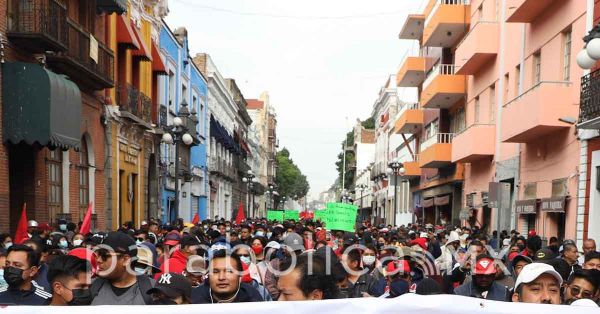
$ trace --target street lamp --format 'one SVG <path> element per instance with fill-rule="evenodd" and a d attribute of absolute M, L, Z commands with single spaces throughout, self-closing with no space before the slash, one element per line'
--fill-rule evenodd
<path fill-rule="evenodd" d="M 273 207 L 271 206 L 274 196 L 275 191 L 273 185 L 269 185 L 268 189 L 265 193 L 266 198 L 265 201 L 265 211 L 267 211 L 269 206 Z"/>
<path fill-rule="evenodd" d="M 258 181 L 256 177 L 251 170 L 248 170 L 246 174 L 242 179 L 243 182 L 247 184 L 247 188 L 248 194 L 247 193 L 248 213 L 249 217 L 253 217 L 254 215 L 253 211 L 254 205 L 254 195 L 252 191 L 254 184 Z"/>
<path fill-rule="evenodd" d="M 588 32 L 588 33 L 583 39 L 586 44 L 584 49 L 580 51 L 577 55 L 577 62 L 579 66 L 583 69 L 591 69 L 595 65 L 597 60 L 600 60 L 600 23 Z"/>
<path fill-rule="evenodd" d="M 360 183 L 362 184 L 357 185 L 356 188 L 357 189 L 360 191 L 360 210 L 362 213 L 363 207 L 364 209 L 363 202 L 363 193 L 368 187 L 367 185 Z M 363 219 L 364 221 L 364 216 Z"/>
<path fill-rule="evenodd" d="M 286 196 L 283 196 L 282 199 L 282 203 L 281 201 L 282 205 L 282 210 L 285 210 L 285 206 Z"/>
<path fill-rule="evenodd" d="M 387 174 L 390 176 L 393 175 L 394 177 L 394 200 L 393 211 L 394 209 L 393 216 L 393 226 L 397 225 L 396 224 L 397 206 L 397 179 L 398 175 L 404 175 L 405 171 L 404 167 L 403 169 L 403 164 L 396 159 L 395 159 L 388 164 Z"/>
<path fill-rule="evenodd" d="M 180 163 L 179 156 L 180 144 L 188 146 L 192 145 L 194 142 L 194 137 L 188 132 L 194 132 L 184 122 L 190 116 L 190 112 L 188 109 L 188 105 L 184 100 L 181 104 L 178 115 L 173 119 L 172 124 L 164 127 L 164 133 L 162 137 L 162 142 L 168 145 L 175 144 L 175 197 L 173 209 L 168 214 L 169 220 L 172 222 L 179 218 L 179 189 Z M 195 119 L 195 110 L 192 110 L 192 115 Z"/>

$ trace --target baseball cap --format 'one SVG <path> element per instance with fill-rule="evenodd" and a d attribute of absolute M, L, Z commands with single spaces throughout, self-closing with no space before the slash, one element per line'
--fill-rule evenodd
<path fill-rule="evenodd" d="M 421 232 L 420 234 L 420 238 L 427 238 L 428 236 L 429 235 L 425 232 Z"/>
<path fill-rule="evenodd" d="M 279 242 L 273 241 L 271 241 L 266 244 L 265 249 L 268 248 L 272 248 L 277 250 L 281 248 L 281 244 L 277 243 Z"/>
<path fill-rule="evenodd" d="M 97 263 L 96 256 L 93 251 L 86 248 L 76 248 L 72 250 L 66 255 L 68 255 L 78 257 L 78 258 L 86 260 L 90 263 L 91 267 L 92 274 L 96 274 L 97 268 Z"/>
<path fill-rule="evenodd" d="M 171 231 L 165 236 L 164 240 L 164 244 L 171 246 L 173 246 L 178 245 L 181 240 L 181 236 L 180 236 L 179 232 L 175 231 Z"/>
<path fill-rule="evenodd" d="M 33 220 L 29 220 L 28 223 L 28 227 L 38 227 L 38 225 L 37 221 Z"/>
<path fill-rule="evenodd" d="M 285 247 L 289 247 L 291 250 L 295 251 L 300 250 L 304 251 L 304 243 L 303 239 L 299 234 L 295 233 L 289 233 L 285 238 L 283 242 L 283 246 Z"/>
<path fill-rule="evenodd" d="M 512 260 L 512 262 L 513 266 L 519 262 L 520 261 L 525 261 L 529 264 L 533 263 L 533 261 L 530 257 L 523 255 L 517 254 Z"/>
<path fill-rule="evenodd" d="M 503 246 L 509 246 L 511 241 L 511 239 L 509 238 L 507 238 L 503 240 Z"/>
<path fill-rule="evenodd" d="M 191 285 L 187 278 L 180 274 L 174 273 L 164 273 L 159 277 L 156 283 L 155 287 L 147 291 L 147 294 L 151 294 L 160 292 L 164 294 L 170 298 L 176 298 L 182 296 L 189 300 L 191 297 Z"/>
<path fill-rule="evenodd" d="M 102 241 L 102 245 L 110 247 L 114 252 L 123 254 L 127 254 L 131 257 L 137 257 L 137 247 L 135 242 L 132 237 L 126 234 L 116 231 L 112 231 L 114 232 L 109 232 L 106 236 Z"/>
<path fill-rule="evenodd" d="M 474 271 L 474 275 L 487 275 L 494 274 L 497 272 L 496 271 L 494 263 L 494 259 L 488 255 L 484 254 L 483 254 L 476 256 L 476 261 Z"/>
<path fill-rule="evenodd" d="M 51 231 L 52 229 L 49 225 L 48 223 L 40 223 L 38 227 L 39 230 L 42 231 Z"/>
<path fill-rule="evenodd" d="M 563 284 L 563 280 L 559 273 L 551 266 L 547 264 L 535 262 L 524 266 L 515 283 L 515 292 L 519 285 L 523 283 L 525 284 L 530 283 L 534 281 L 543 274 L 549 274 L 553 276 L 558 282 L 559 286 Z"/>
<path fill-rule="evenodd" d="M 535 260 L 538 261 L 544 261 L 551 260 L 557 257 L 557 254 L 553 251 L 547 248 L 543 248 L 543 249 L 538 250 L 535 255 Z"/>
<path fill-rule="evenodd" d="M 387 264 L 386 269 L 386 276 L 393 275 L 397 273 L 410 273 L 411 270 L 408 261 L 403 259 L 403 260 L 392 261 Z"/>
<path fill-rule="evenodd" d="M 358 242 L 358 239 L 353 233 L 347 232 L 344 234 L 343 241 L 344 245 L 350 245 L 354 244 Z"/>
<path fill-rule="evenodd" d="M 537 235 L 537 232 L 534 230 L 530 230 L 528 233 L 528 237 L 533 237 Z"/>

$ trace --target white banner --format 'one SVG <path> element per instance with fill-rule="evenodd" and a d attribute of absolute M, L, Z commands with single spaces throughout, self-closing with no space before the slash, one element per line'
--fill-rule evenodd
<path fill-rule="evenodd" d="M 542 305 L 491 301 L 452 295 L 423 296 L 414 294 L 408 294 L 392 299 L 381 299 L 373 298 L 299 302 L 268 302 L 225 304 L 199 305 L 155 306 L 108 306 L 70 307 L 52 307 L 51 314 L 69 314 L 73 313 L 98 314 L 129 314 L 133 313 L 156 314 L 176 313 L 181 314 L 207 314 L 211 313 L 220 314 L 276 313 L 283 314 L 351 313 L 358 313 L 362 314 L 377 313 L 412 314 L 434 314 L 438 313 L 457 314 L 495 314 L 500 313 L 513 314 L 517 313 L 536 314 L 543 314 L 600 313 L 600 308 L 581 307 L 561 305 Z M 0 314 L 26 314 L 50 310 L 38 307 L 16 306 L 0 307 Z"/>

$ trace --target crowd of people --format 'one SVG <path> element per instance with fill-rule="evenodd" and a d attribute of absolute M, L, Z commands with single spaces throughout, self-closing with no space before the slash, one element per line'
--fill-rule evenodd
<path fill-rule="evenodd" d="M 7 234 L 0 235 L 0 305 L 163 305 L 316 300 L 351 298 L 394 298 L 410 292 L 422 295 L 451 294 L 496 301 L 597 306 L 600 298 L 600 254 L 593 239 L 584 240 L 580 251 L 574 241 L 551 238 L 546 242 L 532 230 L 525 236 L 514 230 L 488 233 L 478 228 L 411 224 L 399 227 L 380 225 L 374 226 L 367 222 L 358 224 L 355 232 L 330 230 L 319 221 L 306 220 L 277 222 L 264 219 L 252 219 L 239 223 L 222 220 L 208 220 L 193 224 L 176 223 L 163 225 L 156 219 L 143 222 L 138 230 L 129 222 L 116 231 L 81 234 L 76 232 L 77 225 L 62 221 L 54 228 L 47 224 L 29 221 L 27 239 L 13 239 Z"/>

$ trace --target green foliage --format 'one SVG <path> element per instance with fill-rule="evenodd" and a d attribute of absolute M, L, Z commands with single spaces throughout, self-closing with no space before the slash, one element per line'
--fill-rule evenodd
<path fill-rule="evenodd" d="M 371 117 L 361 123 L 364 128 L 367 129 L 371 130 L 375 129 L 375 122 L 373 117 Z"/>
<path fill-rule="evenodd" d="M 277 167 L 276 180 L 277 190 L 280 196 L 280 197 L 285 196 L 289 198 L 295 196 L 299 198 L 306 196 L 310 188 L 309 184 L 306 177 L 290 157 L 290 151 L 284 148 L 276 154 Z M 276 196 L 275 202 L 279 203 L 280 199 Z"/>
<path fill-rule="evenodd" d="M 343 187 L 347 189 L 352 189 L 354 181 L 355 173 L 355 169 L 349 166 L 355 164 L 355 153 L 351 150 L 346 149 L 346 170 L 345 181 Z M 344 146 L 344 141 L 341 142 L 342 147 L 342 151 L 346 148 L 350 147 L 351 149 L 354 145 L 354 129 L 346 134 L 346 142 Z M 343 158 L 343 153 L 338 153 L 338 159 L 335 164 L 338 174 L 339 182 L 342 182 L 343 174 L 342 176 Z M 371 117 L 361 122 L 361 125 L 366 129 L 374 129 L 375 127 L 374 119 Z"/>

